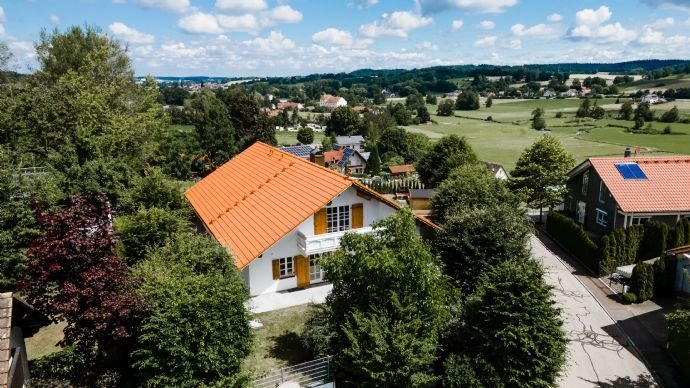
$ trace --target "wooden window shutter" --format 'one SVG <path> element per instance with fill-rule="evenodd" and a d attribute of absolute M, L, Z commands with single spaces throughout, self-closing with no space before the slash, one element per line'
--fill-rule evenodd
<path fill-rule="evenodd" d="M 327 229 L 327 213 L 326 208 L 322 208 L 314 214 L 314 235 L 322 234 L 326 233 Z"/>
<path fill-rule="evenodd" d="M 361 228 L 364 226 L 363 217 L 363 204 L 359 203 L 361 204 L 354 204 L 351 206 L 352 214 L 352 228 L 354 229 Z"/>
<path fill-rule="evenodd" d="M 272 260 L 272 268 L 273 280 L 279 280 L 280 278 L 280 264 L 278 259 L 274 260 Z"/>

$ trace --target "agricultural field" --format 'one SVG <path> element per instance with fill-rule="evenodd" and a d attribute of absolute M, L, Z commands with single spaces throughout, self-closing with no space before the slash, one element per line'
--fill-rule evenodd
<path fill-rule="evenodd" d="M 686 75 L 672 75 L 672 76 L 651 80 L 646 79 L 620 85 L 624 90 L 626 92 L 634 92 L 638 90 L 649 90 L 654 91 L 670 89 L 690 88 L 690 76 Z"/>
<path fill-rule="evenodd" d="M 429 105 L 428 108 L 436 124 L 407 125 L 406 129 L 429 136 L 433 140 L 448 134 L 454 134 L 466 137 L 482 160 L 496 162 L 504 165 L 509 170 L 513 168 L 521 152 L 546 132 L 530 129 L 531 112 L 538 107 L 544 109 L 547 126 L 573 156 L 578 163 L 590 156 L 609 156 L 622 155 L 625 148 L 639 146 L 645 155 L 665 153 L 690 154 L 690 124 L 652 122 L 652 126 L 660 132 L 669 124 L 672 129 L 672 135 L 657 134 L 653 135 L 627 133 L 623 127 L 632 127 L 632 121 L 623 121 L 615 118 L 620 107 L 613 99 L 596 100 L 598 104 L 608 111 L 607 117 L 601 120 L 577 119 L 575 113 L 582 100 L 576 99 L 521 100 L 514 99 L 496 100 L 491 108 L 485 108 L 483 99 L 480 110 L 473 111 L 456 111 L 455 117 L 442 117 L 435 115 L 437 106 Z M 658 116 L 662 112 L 677 106 L 681 112 L 681 117 L 690 117 L 690 101 L 677 101 L 670 103 L 654 106 Z M 554 117 L 559 111 L 562 117 Z M 492 122 L 485 120 L 491 115 Z"/>

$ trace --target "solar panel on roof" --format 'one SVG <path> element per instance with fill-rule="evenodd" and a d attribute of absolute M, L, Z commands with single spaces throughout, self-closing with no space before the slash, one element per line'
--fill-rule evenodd
<path fill-rule="evenodd" d="M 304 158 L 309 158 L 309 157 L 311 153 L 311 147 L 307 145 L 308 146 L 294 146 L 282 147 L 281 149 L 284 151 L 299 157 Z"/>
<path fill-rule="evenodd" d="M 348 161 L 350 156 L 354 153 L 354 149 L 349 148 L 345 148 L 344 151 L 343 155 L 341 159 L 338 163 L 338 164 L 339 167 L 343 167 L 347 161 Z"/>
<path fill-rule="evenodd" d="M 615 163 L 616 167 L 623 177 L 625 179 L 648 179 L 644 173 L 641 169 L 638 164 L 634 163 Z"/>

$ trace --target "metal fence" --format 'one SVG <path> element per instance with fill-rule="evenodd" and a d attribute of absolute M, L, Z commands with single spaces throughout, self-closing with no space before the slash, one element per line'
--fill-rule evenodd
<path fill-rule="evenodd" d="M 321 358 L 293 366 L 282 368 L 278 370 L 270 372 L 265 376 L 252 382 L 252 387 L 259 388 L 274 388 L 281 384 L 289 381 L 298 383 L 302 387 L 319 387 L 332 382 L 331 356 Z"/>

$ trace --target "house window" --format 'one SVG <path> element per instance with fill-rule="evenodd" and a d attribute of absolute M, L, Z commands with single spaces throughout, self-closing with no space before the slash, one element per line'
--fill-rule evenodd
<path fill-rule="evenodd" d="M 581 191 L 582 195 L 587 195 L 587 191 L 589 179 L 589 171 L 588 171 L 583 174 Z"/>
<path fill-rule="evenodd" d="M 337 206 L 333 207 L 327 207 L 327 232 L 329 233 L 348 230 L 350 229 L 350 210 L 349 206 Z"/>
<path fill-rule="evenodd" d="M 642 225 L 648 221 L 649 221 L 651 217 L 632 217 L 631 220 L 631 225 Z"/>
<path fill-rule="evenodd" d="M 607 227 L 608 223 L 608 213 L 602 210 L 598 209 L 596 209 L 596 223 L 602 226 Z"/>
<path fill-rule="evenodd" d="M 279 261 L 280 278 L 282 278 L 294 276 L 294 264 L 293 257 L 288 257 L 284 258 L 280 258 Z"/>
<path fill-rule="evenodd" d="M 600 181 L 599 194 L 598 199 L 600 203 L 605 203 L 607 193 L 606 192 L 606 187 L 603 183 L 603 181 Z"/>
<path fill-rule="evenodd" d="M 309 256 L 310 272 L 310 281 L 311 283 L 323 281 L 324 279 L 324 271 L 320 265 L 320 261 L 322 256 L 321 254 L 313 254 Z"/>

